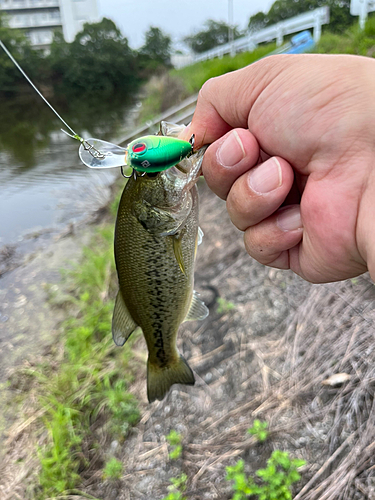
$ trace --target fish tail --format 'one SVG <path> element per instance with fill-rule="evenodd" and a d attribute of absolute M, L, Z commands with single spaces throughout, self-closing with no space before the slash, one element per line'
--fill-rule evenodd
<path fill-rule="evenodd" d="M 148 400 L 150 403 L 156 400 L 162 400 L 172 385 L 177 383 L 189 385 L 194 385 L 195 381 L 194 374 L 184 358 L 180 355 L 178 355 L 177 359 L 164 367 L 160 367 L 152 363 L 148 359 L 147 368 L 147 390 Z"/>

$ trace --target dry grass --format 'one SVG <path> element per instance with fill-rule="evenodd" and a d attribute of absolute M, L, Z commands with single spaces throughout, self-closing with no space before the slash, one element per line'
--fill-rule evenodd
<path fill-rule="evenodd" d="M 193 500 L 230 498 L 230 485 L 224 480 L 226 466 L 234 464 L 240 457 L 245 460 L 247 473 L 253 475 L 276 448 L 289 451 L 292 456 L 306 460 L 307 464 L 302 471 L 302 480 L 295 490 L 295 500 L 366 500 L 375 498 L 375 414 L 374 399 L 375 377 L 375 288 L 367 275 L 341 283 L 325 285 L 310 285 L 291 273 L 266 268 L 251 260 L 244 251 L 241 236 L 229 222 L 222 202 L 214 196 L 202 185 L 201 221 L 205 236 L 198 252 L 196 287 L 210 308 L 210 316 L 201 324 L 186 324 L 179 335 L 179 347 L 196 373 L 196 385 L 192 387 L 176 386 L 163 401 L 148 405 L 146 401 L 145 368 L 130 389 L 141 401 L 141 421 L 124 443 L 112 442 L 107 451 L 108 456 L 115 456 L 124 462 L 123 477 L 117 481 L 104 480 L 93 464 L 83 471 L 80 490 L 96 498 L 118 500 L 160 498 L 166 495 L 169 479 L 183 472 L 189 476 L 186 497 Z M 13 451 L 4 463 L 1 477 L 3 498 L 22 498 L 22 476 L 32 472 L 33 462 L 25 461 L 11 487 L 9 471 L 14 469 L 15 459 L 22 449 L 30 450 L 27 438 L 28 428 L 20 426 L 13 431 Z M 183 453 L 179 459 L 171 461 L 165 436 L 173 429 L 183 435 Z M 256 418 L 269 422 L 269 438 L 262 445 L 246 432 Z M 342 385 L 332 386 L 321 383 L 337 372 L 350 375 Z M 235 308 L 227 313 L 217 313 L 216 296 L 235 303 Z M 144 363 L 143 345 L 137 343 L 135 356 Z M 68 498 L 84 498 L 77 493 Z"/>

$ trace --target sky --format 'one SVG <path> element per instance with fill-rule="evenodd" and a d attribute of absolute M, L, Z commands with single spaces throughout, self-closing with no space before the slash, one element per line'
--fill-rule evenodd
<path fill-rule="evenodd" d="M 158 27 L 171 36 L 174 45 L 185 36 L 201 30 L 204 21 L 208 19 L 228 22 L 228 0 L 101 0 L 97 0 L 99 15 L 113 20 L 127 38 L 131 47 L 135 50 L 144 44 L 144 34 L 150 26 Z M 244 29 L 247 25 L 250 16 L 260 11 L 267 11 L 275 0 L 233 0 L 233 16 L 234 24 L 239 25 L 240 29 Z"/>

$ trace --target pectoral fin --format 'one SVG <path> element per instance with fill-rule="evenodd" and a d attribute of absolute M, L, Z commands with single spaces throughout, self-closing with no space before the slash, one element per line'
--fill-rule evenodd
<path fill-rule="evenodd" d="M 173 248 L 175 256 L 176 259 L 183 274 L 186 274 L 183 260 L 182 247 L 182 239 L 176 236 L 173 236 Z"/>
<path fill-rule="evenodd" d="M 202 229 L 199 226 L 198 228 L 198 234 L 197 245 L 199 246 L 202 242 L 204 234 Z"/>
<path fill-rule="evenodd" d="M 205 304 L 200 300 L 196 292 L 194 290 L 193 292 L 192 299 L 189 310 L 185 318 L 184 322 L 188 321 L 201 320 L 205 319 L 208 315 L 209 311 Z"/>
<path fill-rule="evenodd" d="M 133 210 L 134 214 L 142 226 L 150 233 L 155 236 L 166 236 L 175 234 L 183 227 L 192 207 L 187 202 L 178 210 L 174 211 L 170 211 L 154 207 L 149 203 L 144 200 L 141 202 L 135 203 L 133 206 Z"/>
<path fill-rule="evenodd" d="M 120 346 L 124 345 L 127 340 L 130 336 L 133 331 L 137 328 L 137 324 L 133 320 L 126 306 L 124 301 L 120 290 L 119 290 L 116 298 L 113 315 L 112 324 L 112 333 L 113 339 L 116 345 Z"/>

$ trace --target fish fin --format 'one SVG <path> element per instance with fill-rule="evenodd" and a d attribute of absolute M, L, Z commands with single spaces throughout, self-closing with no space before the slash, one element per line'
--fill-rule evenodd
<path fill-rule="evenodd" d="M 182 247 L 182 239 L 176 236 L 173 236 L 173 246 L 174 254 L 178 263 L 182 273 L 186 275 L 185 268 L 183 260 Z"/>
<path fill-rule="evenodd" d="M 182 197 L 182 201 L 175 207 L 173 207 L 169 210 L 164 209 L 153 206 L 145 200 L 133 204 L 133 213 L 141 225 L 151 234 L 155 236 L 171 236 L 175 234 L 183 228 L 191 211 L 193 204 L 191 193 L 187 193 L 187 195 Z"/>
<path fill-rule="evenodd" d="M 119 290 L 116 298 L 113 315 L 112 322 L 112 333 L 113 339 L 116 345 L 120 346 L 124 345 L 127 340 L 130 336 L 133 331 L 137 328 L 137 325 L 132 318 L 126 306 L 124 301 L 120 290 Z"/>
<path fill-rule="evenodd" d="M 148 360 L 147 365 L 147 392 L 148 400 L 150 403 L 156 400 L 162 400 L 173 384 L 178 384 L 195 385 L 195 378 L 193 373 L 183 356 L 178 355 L 177 360 L 162 368 L 152 363 Z"/>
<path fill-rule="evenodd" d="M 203 236 L 204 234 L 201 228 L 199 227 L 198 226 L 198 230 L 195 243 L 194 258 L 194 259 L 196 258 L 197 250 L 198 246 L 202 243 Z"/>
<path fill-rule="evenodd" d="M 205 319 L 208 315 L 209 311 L 206 305 L 199 298 L 197 292 L 193 291 L 192 299 L 191 302 L 189 310 L 184 320 L 184 322 L 188 321 L 201 320 Z"/>
<path fill-rule="evenodd" d="M 199 227 L 198 228 L 198 236 L 197 245 L 199 246 L 202 242 L 204 234 L 203 230 Z"/>

